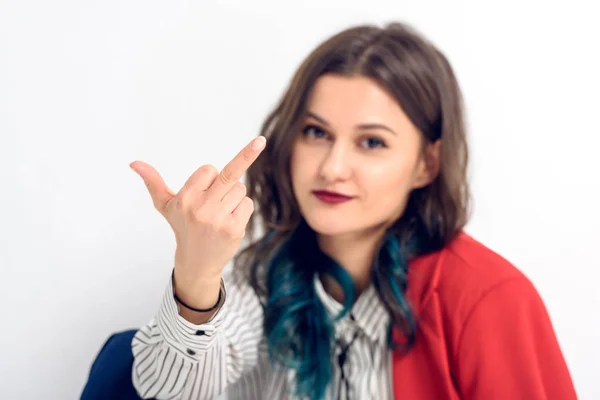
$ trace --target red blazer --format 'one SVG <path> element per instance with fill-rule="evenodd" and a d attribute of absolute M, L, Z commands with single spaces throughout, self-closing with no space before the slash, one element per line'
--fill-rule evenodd
<path fill-rule="evenodd" d="M 405 355 L 393 353 L 394 398 L 410 400 L 453 400 L 457 399 L 506 400 L 569 400 L 578 398 L 546 309 L 534 286 L 524 275 L 507 261 L 466 234 L 462 233 L 442 250 L 416 259 L 410 263 L 408 293 L 418 319 L 419 329 L 415 346 Z M 400 338 L 397 330 L 393 336 Z"/>

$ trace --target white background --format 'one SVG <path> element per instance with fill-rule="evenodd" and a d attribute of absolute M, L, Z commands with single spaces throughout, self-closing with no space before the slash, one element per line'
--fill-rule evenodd
<path fill-rule="evenodd" d="M 154 209 L 142 181 L 127 166 L 138 158 L 156 165 L 172 188 L 177 191 L 196 167 L 209 162 L 220 168 L 254 135 L 302 58 L 318 43 L 336 31 L 361 22 L 407 21 L 425 33 L 448 55 L 462 84 L 467 104 L 472 146 L 472 178 L 476 210 L 467 231 L 510 260 L 529 276 L 545 300 L 581 399 L 600 399 L 600 310 L 598 234 L 600 195 L 598 173 L 600 69 L 600 30 L 592 1 L 466 1 L 433 0 L 307 1 L 108 0 L 0 1 L 0 15 L 0 397 L 14 399 L 73 399 L 79 396 L 93 358 L 110 332 L 145 324 L 156 312 L 172 266 L 174 243 L 171 230 Z"/>

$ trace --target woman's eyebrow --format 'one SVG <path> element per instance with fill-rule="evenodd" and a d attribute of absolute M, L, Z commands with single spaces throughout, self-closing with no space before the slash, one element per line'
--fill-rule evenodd
<path fill-rule="evenodd" d="M 355 127 L 359 130 L 371 130 L 378 129 L 385 130 L 395 135 L 397 134 L 392 129 L 387 126 L 383 124 L 375 123 L 366 123 L 364 124 L 360 124 Z M 308 110 L 307 116 L 312 118 L 327 127 L 331 127 L 327 120 L 320 116 L 314 112 Z"/>

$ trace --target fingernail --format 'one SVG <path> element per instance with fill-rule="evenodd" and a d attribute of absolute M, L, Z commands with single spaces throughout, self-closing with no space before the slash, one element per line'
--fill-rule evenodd
<path fill-rule="evenodd" d="M 258 136 L 252 143 L 252 147 L 251 145 L 252 150 L 257 151 L 263 148 L 266 142 L 266 138 L 262 136 Z"/>
<path fill-rule="evenodd" d="M 137 169 L 134 168 L 132 164 L 133 164 L 133 162 L 129 164 L 129 166 L 134 172 L 139 174 L 137 170 Z"/>

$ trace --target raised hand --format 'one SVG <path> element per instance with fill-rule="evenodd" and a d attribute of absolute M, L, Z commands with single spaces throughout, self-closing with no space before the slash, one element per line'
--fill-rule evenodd
<path fill-rule="evenodd" d="M 212 165 L 204 165 L 195 171 L 177 194 L 169 189 L 157 171 L 147 163 L 136 161 L 129 165 L 144 181 L 152 198 L 155 207 L 167 220 L 174 232 L 176 240 L 175 269 L 176 294 L 186 303 L 201 309 L 212 306 L 217 299 L 223 269 L 236 253 L 245 234 L 247 224 L 254 210 L 253 202 L 246 194 L 246 186 L 239 181 L 245 172 L 257 158 L 265 147 L 266 139 L 260 136 L 243 148 L 220 172 Z"/>

